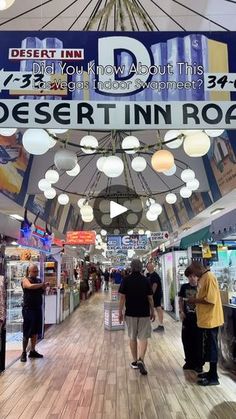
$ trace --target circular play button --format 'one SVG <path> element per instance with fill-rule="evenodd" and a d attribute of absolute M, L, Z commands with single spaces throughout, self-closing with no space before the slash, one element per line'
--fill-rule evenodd
<path fill-rule="evenodd" d="M 96 222 L 101 228 L 106 230 L 109 234 L 127 234 L 128 230 L 133 230 L 139 223 L 142 217 L 143 208 L 141 199 L 140 198 L 135 191 L 123 185 L 113 185 L 108 187 L 99 193 L 94 202 L 94 214 Z"/>

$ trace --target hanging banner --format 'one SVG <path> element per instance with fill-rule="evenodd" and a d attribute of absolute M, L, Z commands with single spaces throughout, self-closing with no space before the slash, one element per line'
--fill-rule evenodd
<path fill-rule="evenodd" d="M 148 239 L 146 235 L 130 235 L 124 236 L 114 235 L 110 235 L 112 236 L 107 236 L 107 249 L 110 250 L 127 249 L 140 250 L 144 250 L 148 248 Z"/>
<path fill-rule="evenodd" d="M 60 128 L 64 127 L 89 129 L 182 128 L 236 128 L 236 32 L 214 32 L 198 33 L 176 32 L 64 32 L 56 31 L 22 32 L 1 32 L 0 85 L 0 123 L 2 127 L 29 127 Z"/>
<path fill-rule="evenodd" d="M 68 231 L 66 234 L 66 240 L 65 244 L 70 245 L 95 245 L 96 239 L 96 232 L 94 231 Z"/>

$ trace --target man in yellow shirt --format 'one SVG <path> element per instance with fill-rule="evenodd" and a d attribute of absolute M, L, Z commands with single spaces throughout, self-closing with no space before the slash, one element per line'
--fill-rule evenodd
<path fill-rule="evenodd" d="M 215 385 L 219 384 L 217 371 L 218 353 L 218 334 L 219 328 L 224 322 L 223 312 L 220 294 L 217 280 L 213 273 L 212 273 L 199 262 L 194 262 L 185 270 L 188 278 L 198 278 L 198 291 L 195 299 L 191 297 L 188 300 L 189 303 L 196 303 L 197 326 L 203 330 L 203 339 L 204 345 L 203 349 L 205 362 L 210 362 L 210 367 L 209 371 L 198 375 L 199 379 L 198 384 L 204 386 Z"/>

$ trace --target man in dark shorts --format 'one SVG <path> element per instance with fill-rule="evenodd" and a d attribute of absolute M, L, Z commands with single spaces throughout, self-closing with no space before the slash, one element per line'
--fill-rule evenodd
<path fill-rule="evenodd" d="M 147 348 L 148 340 L 151 336 L 151 329 L 150 318 L 153 322 L 155 319 L 151 285 L 149 280 L 141 274 L 142 270 L 142 264 L 137 258 L 131 262 L 131 274 L 123 279 L 119 289 L 120 296 L 119 311 L 119 322 L 123 322 L 123 309 L 125 304 L 126 309 L 125 314 L 125 320 L 127 325 L 129 338 L 130 338 L 130 347 L 133 358 L 133 362 L 129 365 L 134 369 L 138 369 L 142 375 L 147 375 L 147 370 L 144 363 L 144 359 Z"/>
<path fill-rule="evenodd" d="M 38 335 L 42 333 L 42 297 L 44 290 L 47 285 L 41 282 L 40 278 L 38 278 L 38 266 L 33 264 L 28 267 L 26 274 L 26 277 L 22 280 L 23 296 L 23 307 L 22 311 L 23 319 L 23 351 L 20 359 L 22 363 L 27 361 L 27 346 L 30 337 L 31 343 L 31 349 L 29 353 L 29 358 L 40 358 L 44 357 L 35 350 Z"/>
<path fill-rule="evenodd" d="M 161 279 L 160 277 L 155 270 L 153 262 L 152 264 L 150 261 L 147 265 L 147 269 L 148 273 L 147 276 L 151 282 L 153 294 L 154 306 L 157 312 L 157 313 L 159 324 L 157 328 L 153 329 L 154 332 L 162 332 L 164 331 L 163 320 L 163 310 L 161 304 L 163 295 Z"/>

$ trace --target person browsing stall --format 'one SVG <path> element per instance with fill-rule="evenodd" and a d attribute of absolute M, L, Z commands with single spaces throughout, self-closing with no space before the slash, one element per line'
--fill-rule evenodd
<path fill-rule="evenodd" d="M 164 331 L 163 318 L 163 309 L 161 304 L 163 296 L 162 285 L 161 279 L 157 272 L 155 270 L 154 264 L 150 262 L 149 262 L 146 267 L 148 272 L 147 276 L 151 283 L 153 292 L 154 307 L 155 307 L 157 314 L 159 323 L 158 327 L 157 327 L 152 330 L 155 332 L 162 332 Z"/>

